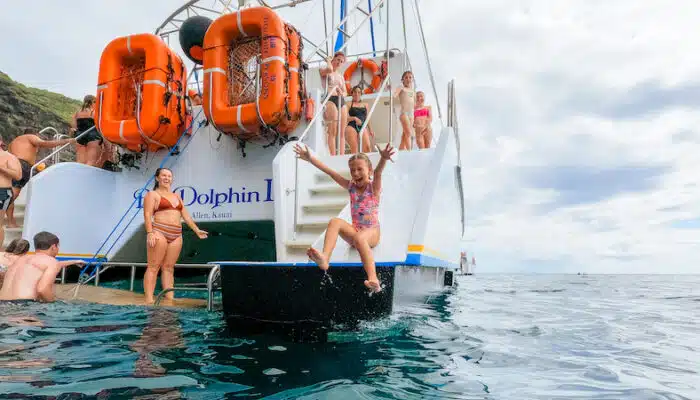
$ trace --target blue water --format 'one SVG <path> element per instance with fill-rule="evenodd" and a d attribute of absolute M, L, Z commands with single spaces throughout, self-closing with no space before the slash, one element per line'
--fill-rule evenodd
<path fill-rule="evenodd" d="M 0 398 L 56 398 L 169 398 L 214 399 L 222 398 L 389 399 L 700 399 L 700 276 L 514 276 L 478 275 L 458 278 L 460 286 L 422 306 L 402 307 L 389 319 L 368 324 L 358 333 L 333 334 L 330 343 L 293 343 L 278 337 L 228 337 L 219 313 L 111 306 L 56 304 L 0 304 Z"/>

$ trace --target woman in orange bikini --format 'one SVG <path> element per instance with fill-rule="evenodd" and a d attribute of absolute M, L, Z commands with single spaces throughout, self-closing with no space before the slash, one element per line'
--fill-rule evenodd
<path fill-rule="evenodd" d="M 192 219 L 179 195 L 171 191 L 172 177 L 172 171 L 166 168 L 158 168 L 155 173 L 155 181 L 154 190 L 146 194 L 144 201 L 144 223 L 147 234 L 147 269 L 144 276 L 144 291 L 146 299 L 146 304 L 152 304 L 154 300 L 154 291 L 159 270 L 162 270 L 161 281 L 163 290 L 174 287 L 174 267 L 179 257 L 182 246 L 182 232 L 181 219 L 184 219 L 187 224 L 201 240 L 207 238 L 208 232 L 199 229 Z M 169 300 L 173 300 L 174 292 L 169 292 L 164 297 Z"/>

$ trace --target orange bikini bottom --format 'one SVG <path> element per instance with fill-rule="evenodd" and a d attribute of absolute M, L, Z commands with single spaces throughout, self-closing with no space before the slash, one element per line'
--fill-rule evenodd
<path fill-rule="evenodd" d="M 165 238 L 168 244 L 182 236 L 182 227 L 178 225 L 174 225 L 154 222 L 152 222 L 152 226 L 154 231 L 160 232 Z"/>

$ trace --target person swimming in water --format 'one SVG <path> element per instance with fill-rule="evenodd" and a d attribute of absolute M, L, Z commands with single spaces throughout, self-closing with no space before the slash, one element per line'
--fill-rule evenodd
<path fill-rule="evenodd" d="M 0 292 L 0 300 L 29 300 L 45 302 L 55 302 L 54 286 L 56 277 L 64 266 L 85 263 L 81 260 L 56 261 L 56 257 L 59 250 L 59 238 L 51 232 L 38 232 L 34 237 L 35 254 L 25 254 L 19 257 L 7 270 Z"/>
<path fill-rule="evenodd" d="M 4 276 L 9 266 L 13 264 L 19 257 L 25 254 L 29 251 L 30 247 L 30 243 L 26 240 L 22 239 L 13 239 L 8 245 L 3 252 L 0 252 L 0 288 L 4 280 Z"/>
<path fill-rule="evenodd" d="M 377 276 L 372 249 L 380 242 L 380 225 L 378 215 L 382 183 L 381 176 L 387 160 L 391 158 L 393 148 L 388 143 L 384 150 L 379 151 L 381 157 L 376 169 L 372 170 L 372 162 L 365 153 L 359 153 L 351 156 L 348 163 L 350 169 L 351 181 L 345 178 L 312 155 L 308 147 L 297 144 L 294 149 L 299 158 L 310 163 L 323 172 L 329 175 L 332 179 L 349 192 L 352 225 L 340 218 L 332 218 L 328 225 L 324 240 L 323 253 L 314 248 L 308 248 L 307 254 L 311 260 L 317 264 L 321 270 L 327 271 L 329 267 L 329 261 L 339 236 L 358 250 L 367 276 L 364 285 L 373 292 L 378 292 L 382 289 Z"/>
<path fill-rule="evenodd" d="M 144 199 L 144 224 L 147 235 L 147 267 L 144 277 L 144 291 L 146 304 L 154 304 L 154 293 L 158 272 L 161 271 L 161 282 L 163 290 L 174 287 L 174 267 L 179 257 L 183 243 L 181 219 L 184 219 L 187 224 L 200 239 L 206 239 L 208 235 L 206 231 L 199 229 L 184 206 L 183 200 L 177 193 L 173 193 L 171 187 L 173 178 L 172 171 L 167 168 L 158 168 L 155 173 L 155 181 L 154 190 L 147 193 Z M 172 291 L 165 294 L 165 298 L 169 300 L 175 299 Z"/>
<path fill-rule="evenodd" d="M 398 101 L 400 105 L 400 120 L 403 131 L 399 148 L 399 150 L 410 150 L 412 147 L 412 140 L 414 136 L 412 127 L 414 119 L 415 99 L 415 91 L 412 84 L 413 82 L 413 75 L 411 71 L 405 71 L 401 76 L 402 86 L 396 89 L 393 95 Z"/>

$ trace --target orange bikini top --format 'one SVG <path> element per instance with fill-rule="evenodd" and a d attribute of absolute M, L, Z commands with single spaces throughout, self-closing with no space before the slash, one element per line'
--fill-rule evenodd
<path fill-rule="evenodd" d="M 156 212 L 164 210 L 182 210 L 183 206 L 182 202 L 181 202 L 178 197 L 177 202 L 177 206 L 173 207 L 172 203 L 167 199 L 163 196 L 161 196 L 160 199 L 157 209 L 154 211 Z"/>

